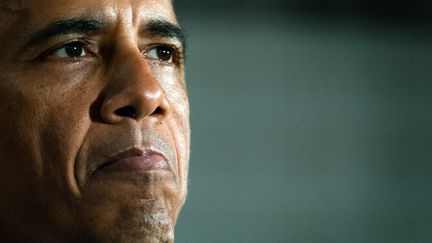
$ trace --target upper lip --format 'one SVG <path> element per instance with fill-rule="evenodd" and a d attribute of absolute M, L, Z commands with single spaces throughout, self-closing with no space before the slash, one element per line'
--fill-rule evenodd
<path fill-rule="evenodd" d="M 107 157 L 109 158 L 102 163 L 102 164 L 97 167 L 95 171 L 102 169 L 119 161 L 130 157 L 143 156 L 157 155 L 162 156 L 167 163 L 169 165 L 167 157 L 163 152 L 153 147 L 145 148 L 136 147 L 132 147 L 127 149 L 126 149 L 116 153 L 114 155 Z"/>

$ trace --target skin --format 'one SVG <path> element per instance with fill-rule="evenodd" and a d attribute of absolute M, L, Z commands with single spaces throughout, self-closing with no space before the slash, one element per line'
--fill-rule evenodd
<path fill-rule="evenodd" d="M 184 76 L 181 42 L 176 38 L 162 37 L 144 30 L 150 20 L 161 20 L 178 26 L 170 0 L 24 0 L 20 1 L 3 1 L 0 5 L 0 117 L 0 242 L 174 242 L 174 229 L 177 218 L 186 196 L 189 153 L 189 107 Z M 105 171 L 98 169 L 110 156 L 130 148 L 151 148 L 159 150 L 166 158 L 170 169 L 151 171 Z M 96 18 L 104 20 L 105 26 L 94 33 L 72 33 L 47 39 L 28 45 L 28 41 L 34 34 L 55 22 L 75 18 Z M 84 41 L 82 55 L 75 57 L 65 54 L 65 45 L 75 40 Z M 152 48 L 163 45 L 172 47 L 175 52 L 175 58 L 166 60 L 157 56 Z"/>

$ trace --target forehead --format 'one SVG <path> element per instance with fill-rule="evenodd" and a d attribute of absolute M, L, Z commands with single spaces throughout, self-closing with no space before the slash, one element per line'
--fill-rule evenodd
<path fill-rule="evenodd" d="M 23 0 L 2 0 L 0 3 L 0 9 L 7 10 L 19 10 L 23 8 Z"/>
<path fill-rule="evenodd" d="M 174 13 L 171 0 L 76 0 L 72 1 L 68 0 L 0 0 L 1 19 L 3 20 L 3 23 L 9 23 L 17 19 L 21 23 L 26 22 L 26 25 L 30 24 L 43 25 L 59 19 L 65 19 L 73 17 L 86 17 L 90 16 L 104 18 L 108 20 L 115 20 L 130 21 L 134 23 L 147 19 L 164 19 L 171 22 L 177 22 Z M 26 21 L 22 21 L 24 17 Z"/>

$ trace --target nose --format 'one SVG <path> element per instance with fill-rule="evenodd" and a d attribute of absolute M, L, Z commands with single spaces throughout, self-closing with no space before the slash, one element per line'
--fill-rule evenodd
<path fill-rule="evenodd" d="M 100 115 L 103 122 L 112 124 L 121 122 L 125 119 L 132 119 L 138 121 L 151 117 L 157 119 L 163 119 L 169 113 L 169 105 L 163 89 L 146 61 L 138 50 L 133 50 L 124 54 L 118 53 L 111 63 L 108 76 L 109 81 L 104 91 L 102 105 L 100 109 Z"/>

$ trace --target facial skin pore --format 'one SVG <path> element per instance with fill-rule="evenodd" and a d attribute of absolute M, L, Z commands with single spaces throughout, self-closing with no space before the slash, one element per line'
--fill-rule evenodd
<path fill-rule="evenodd" d="M 173 242 L 175 223 L 186 196 L 189 153 L 189 107 L 184 74 L 184 35 L 177 22 L 170 0 L 25 0 L 21 1 L 3 1 L 0 5 L 0 78 L 0 218 L 0 242 Z"/>

